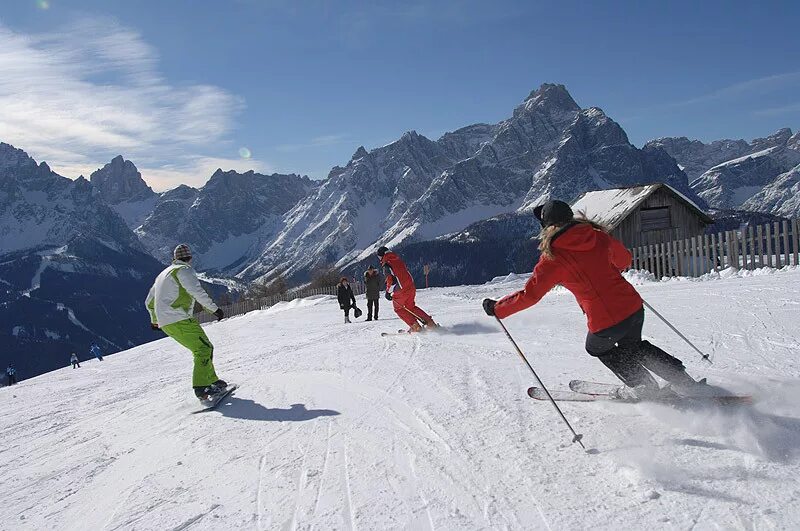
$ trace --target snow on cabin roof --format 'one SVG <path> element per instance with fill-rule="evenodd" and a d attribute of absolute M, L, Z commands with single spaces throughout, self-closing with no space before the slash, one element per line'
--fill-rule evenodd
<path fill-rule="evenodd" d="M 573 211 L 582 212 L 589 218 L 613 229 L 653 193 L 661 187 L 665 188 L 688 206 L 697 212 L 707 224 L 714 222 L 696 204 L 684 195 L 665 183 L 657 183 L 648 185 L 595 191 L 585 193 L 572 206 Z"/>

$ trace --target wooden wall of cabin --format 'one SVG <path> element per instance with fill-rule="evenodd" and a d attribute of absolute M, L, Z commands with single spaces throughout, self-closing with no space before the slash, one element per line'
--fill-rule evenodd
<path fill-rule="evenodd" d="M 628 248 L 686 238 L 703 234 L 706 226 L 697 213 L 664 189 L 660 188 L 650 196 L 616 228 L 612 231 L 612 235 L 623 242 Z M 657 207 L 670 207 L 670 229 L 642 232 L 641 209 Z"/>

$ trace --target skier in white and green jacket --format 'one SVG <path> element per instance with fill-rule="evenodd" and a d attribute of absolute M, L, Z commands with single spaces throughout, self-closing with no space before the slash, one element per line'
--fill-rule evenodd
<path fill-rule="evenodd" d="M 150 314 L 152 328 L 161 330 L 182 345 L 192 351 L 194 358 L 192 383 L 196 396 L 202 401 L 225 390 L 227 383 L 217 377 L 213 364 L 213 346 L 199 323 L 192 315 L 195 301 L 199 302 L 205 309 L 216 316 L 219 321 L 224 315 L 202 287 L 194 270 L 190 264 L 192 256 L 189 246 L 181 243 L 174 249 L 174 261 L 158 275 L 146 298 L 146 306 Z"/>

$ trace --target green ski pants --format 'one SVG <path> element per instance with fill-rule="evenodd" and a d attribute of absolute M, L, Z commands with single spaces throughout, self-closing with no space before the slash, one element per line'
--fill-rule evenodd
<path fill-rule="evenodd" d="M 162 331 L 192 352 L 194 357 L 194 365 L 192 377 L 192 387 L 204 387 L 210 385 L 219 379 L 216 374 L 213 364 L 213 346 L 200 325 L 195 319 L 190 318 L 161 327 Z"/>

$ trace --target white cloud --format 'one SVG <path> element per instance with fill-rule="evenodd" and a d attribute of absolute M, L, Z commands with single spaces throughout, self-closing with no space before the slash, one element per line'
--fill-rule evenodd
<path fill-rule="evenodd" d="M 231 131 L 234 117 L 244 106 L 242 99 L 216 86 L 204 85 L 174 86 L 164 80 L 158 70 L 158 53 L 136 32 L 107 18 L 88 18 L 65 27 L 61 31 L 39 35 L 22 34 L 0 25 L 0 139 L 25 150 L 38 160 L 45 160 L 58 172 L 70 177 L 89 174 L 119 153 L 152 172 L 151 185 L 161 190 L 177 180 L 194 185 L 203 184 L 210 174 L 197 176 L 192 173 L 208 166 L 204 161 L 214 160 L 208 153 L 216 153 Z M 246 169 L 263 167 L 260 162 L 249 159 Z M 227 164 L 240 164 L 236 159 L 219 159 Z"/>
<path fill-rule="evenodd" d="M 671 104 L 668 106 L 675 107 L 679 107 L 720 100 L 733 99 L 745 96 L 756 95 L 762 95 L 788 88 L 800 86 L 800 72 L 788 72 L 786 73 L 778 74 L 749 80 L 737 83 L 718 89 L 706 94 L 684 101 Z"/>
<path fill-rule="evenodd" d="M 791 114 L 800 112 L 800 103 L 795 103 L 782 106 L 769 108 L 757 110 L 751 113 L 755 116 L 767 117 L 774 116 L 781 116 L 787 114 Z"/>

